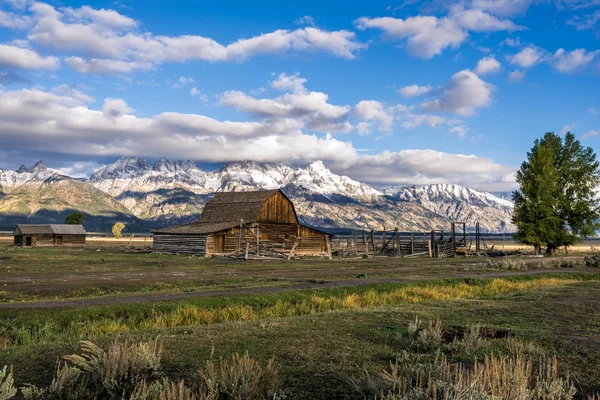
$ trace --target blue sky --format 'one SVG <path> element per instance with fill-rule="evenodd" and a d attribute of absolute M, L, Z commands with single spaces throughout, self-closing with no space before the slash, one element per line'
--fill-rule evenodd
<path fill-rule="evenodd" d="M 529 0 L 467 0 L 463 2 L 377 1 L 338 4 L 321 1 L 287 2 L 278 8 L 268 1 L 54 1 L 0 0 L 0 168 L 15 169 L 43 158 L 49 165 L 80 177 L 122 156 L 187 159 L 212 167 L 231 161 L 248 159 L 302 166 L 319 159 L 334 171 L 380 187 L 409 184 L 456 183 L 484 190 L 501 191 L 514 189 L 514 173 L 535 138 L 547 131 L 574 132 L 587 146 L 598 148 L 600 127 L 600 1 L 594 0 L 533 1 Z"/>

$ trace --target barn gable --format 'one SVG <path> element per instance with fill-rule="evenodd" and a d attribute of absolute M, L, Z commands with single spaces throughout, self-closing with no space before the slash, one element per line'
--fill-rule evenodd
<path fill-rule="evenodd" d="M 173 227 L 165 228 L 155 231 L 155 233 L 174 234 L 204 234 L 221 231 L 238 226 L 242 220 L 246 223 L 258 222 L 263 223 L 290 224 L 298 224 L 298 218 L 292 202 L 278 189 L 248 192 L 219 192 L 205 205 L 199 221 Z"/>

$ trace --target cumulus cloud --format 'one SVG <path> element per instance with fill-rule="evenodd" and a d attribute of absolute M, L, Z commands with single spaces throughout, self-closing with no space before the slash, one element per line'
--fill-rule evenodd
<path fill-rule="evenodd" d="M 574 16 L 566 22 L 569 25 L 574 26 L 576 30 L 581 31 L 589 30 L 596 31 L 597 37 L 600 33 L 598 23 L 600 20 L 600 10 L 596 10 L 595 12 L 581 16 Z"/>
<path fill-rule="evenodd" d="M 452 127 L 449 130 L 450 133 L 454 133 L 457 135 L 459 139 L 463 139 L 466 138 L 467 133 L 469 129 L 466 125 L 460 125 Z"/>
<path fill-rule="evenodd" d="M 385 132 L 391 132 L 397 108 L 392 106 L 387 107 L 381 102 L 373 100 L 365 100 L 360 102 L 354 107 L 353 112 L 357 118 L 363 121 L 357 125 L 358 132 L 363 135 L 371 133 L 375 123 L 376 123 L 380 131 Z"/>
<path fill-rule="evenodd" d="M 501 65 L 495 58 L 490 56 L 491 57 L 485 57 L 480 60 L 477 64 L 475 69 L 475 73 L 480 76 L 497 73 L 502 69 Z"/>
<path fill-rule="evenodd" d="M 298 73 L 292 75 L 288 75 L 284 73 L 280 73 L 277 77 L 272 83 L 271 81 L 271 87 L 276 90 L 283 91 L 287 91 L 295 93 L 306 93 L 306 89 L 304 85 L 307 81 L 307 79 L 300 77 Z"/>
<path fill-rule="evenodd" d="M 433 128 L 445 124 L 452 124 L 456 121 L 449 120 L 441 116 L 424 113 L 418 114 L 412 113 L 408 113 L 404 118 L 402 123 L 402 127 L 409 129 L 425 125 Z"/>
<path fill-rule="evenodd" d="M 102 168 L 106 165 L 93 161 L 77 161 L 75 162 L 71 162 L 64 166 L 55 168 L 64 174 L 71 177 L 78 178 L 84 178 L 88 177 L 101 168 Z"/>
<path fill-rule="evenodd" d="M 494 15 L 503 16 L 508 17 L 525 13 L 534 0 L 473 0 L 471 3 L 471 7 L 485 11 Z"/>
<path fill-rule="evenodd" d="M 123 99 L 106 99 L 100 109 L 94 109 L 75 97 L 32 89 L 0 91 L 0 139 L 7 147 L 29 152 L 45 152 L 61 159 L 63 164 L 70 158 L 77 162 L 61 169 L 66 173 L 86 175 L 99 166 L 92 160 L 129 155 L 153 157 L 187 158 L 205 162 L 223 162 L 250 159 L 262 162 L 306 163 L 323 159 L 335 170 L 378 185 L 403 184 L 420 184 L 446 182 L 465 184 L 483 190 L 507 190 L 515 183 L 508 178 L 511 170 L 488 159 L 471 155 L 451 154 L 429 150 L 407 150 L 369 155 L 360 154 L 349 141 L 343 141 L 328 135 L 307 134 L 287 120 L 267 119 L 255 122 L 221 121 L 201 115 L 165 112 L 149 117 L 138 117 Z M 368 115 L 379 118 L 377 112 L 369 111 Z"/>
<path fill-rule="evenodd" d="M 522 68 L 528 68 L 532 67 L 540 62 L 544 61 L 544 59 L 548 56 L 546 51 L 535 46 L 528 46 L 518 53 L 510 57 L 509 58 L 510 63 L 520 66 Z"/>
<path fill-rule="evenodd" d="M 484 81 L 470 70 L 462 70 L 453 75 L 449 83 L 442 88 L 437 99 L 423 103 L 424 110 L 435 110 L 456 113 L 465 116 L 472 115 L 476 108 L 488 107 L 492 101 L 492 92 L 495 88 L 494 85 Z"/>
<path fill-rule="evenodd" d="M 519 70 L 518 69 L 509 73 L 507 80 L 511 83 L 518 82 L 522 81 L 525 76 L 525 71 Z"/>
<path fill-rule="evenodd" d="M 406 86 L 398 90 L 398 91 L 403 97 L 408 98 L 428 93 L 432 90 L 432 87 L 429 85 L 424 86 L 420 86 L 415 84 L 407 86 Z"/>
<path fill-rule="evenodd" d="M 181 62 L 196 60 L 211 62 L 240 61 L 262 54 L 283 54 L 289 52 L 325 52 L 341 58 L 352 59 L 365 45 L 357 41 L 353 32 L 343 30 L 337 31 L 327 31 L 312 27 L 306 27 L 294 30 L 279 30 L 240 40 L 224 45 L 210 38 L 196 35 L 164 36 L 138 32 L 138 22 L 113 10 L 96 10 L 86 6 L 79 8 L 63 8 L 59 10 L 45 3 L 35 3 L 30 7 L 36 22 L 27 38 L 41 47 L 72 53 L 69 64 L 78 71 L 84 73 L 128 73 L 137 69 L 148 69 L 155 65 L 167 62 Z"/>
<path fill-rule="evenodd" d="M 60 65 L 59 58 L 51 56 L 45 57 L 32 50 L 4 44 L 0 44 L 0 67 L 4 67 L 20 69 L 29 69 L 52 70 L 58 69 Z"/>
<path fill-rule="evenodd" d="M 315 26 L 315 20 L 312 16 L 306 15 L 305 16 L 298 18 L 294 21 L 296 24 L 300 25 L 304 25 Z"/>
<path fill-rule="evenodd" d="M 26 29 L 30 27 L 33 23 L 32 17 L 15 14 L 17 13 L 8 12 L 0 10 L 0 26 L 3 27 L 13 29 Z"/>
<path fill-rule="evenodd" d="M 319 92 L 305 90 L 303 85 L 306 80 L 296 75 L 292 76 L 281 75 L 271 84 L 278 89 L 291 91 L 273 99 L 265 98 L 259 99 L 240 91 L 228 91 L 223 94 L 219 102 L 220 106 L 232 107 L 239 111 L 245 112 L 259 118 L 290 119 L 289 124 L 293 121 L 298 124 L 298 128 L 302 127 L 323 132 L 349 132 L 353 127 L 348 121 L 350 107 L 346 105 L 342 106 L 334 105 L 329 103 L 327 94 Z"/>
<path fill-rule="evenodd" d="M 196 82 L 193 78 L 190 77 L 180 76 L 176 83 L 171 86 L 174 88 L 180 88 L 185 85 L 192 84 Z"/>
<path fill-rule="evenodd" d="M 67 84 L 63 84 L 52 88 L 52 92 L 57 94 L 74 98 L 79 100 L 83 103 L 90 103 L 95 101 L 94 99 L 81 91 L 76 87 Z"/>
<path fill-rule="evenodd" d="M 578 70 L 584 67 L 594 60 L 594 58 L 600 54 L 600 50 L 592 51 L 588 51 L 582 48 L 570 51 L 566 51 L 560 47 L 552 56 L 551 63 L 554 68 L 560 72 L 570 73 Z"/>
<path fill-rule="evenodd" d="M 201 91 L 196 87 L 193 87 L 189 92 L 191 96 L 198 97 L 198 99 L 199 99 L 204 102 L 208 102 L 208 97 Z"/>
<path fill-rule="evenodd" d="M 425 185 L 450 182 L 461 185 L 487 191 L 503 191 L 515 189 L 514 169 L 495 163 L 492 159 L 479 157 L 474 155 L 452 154 L 431 150 L 411 150 L 393 152 L 385 151 L 379 154 L 360 156 L 345 164 L 334 163 L 331 169 L 337 172 L 345 173 L 356 179 L 379 186 L 394 185 Z"/>
<path fill-rule="evenodd" d="M 469 32 L 515 31 L 523 28 L 506 19 L 500 19 L 479 9 L 466 9 L 458 7 L 453 7 L 451 12 L 448 16 L 440 18 L 433 16 L 417 16 L 404 19 L 389 17 L 372 18 L 362 17 L 354 21 L 357 28 L 363 30 L 372 28 L 382 30 L 387 38 L 399 40 L 406 39 L 406 45 L 410 54 L 416 57 L 428 59 L 440 54 L 447 47 L 456 48 L 466 40 Z"/>

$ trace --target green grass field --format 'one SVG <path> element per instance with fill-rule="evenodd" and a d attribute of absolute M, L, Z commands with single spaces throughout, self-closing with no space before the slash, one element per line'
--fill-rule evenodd
<path fill-rule="evenodd" d="M 213 350 L 216 358 L 246 351 L 264 365 L 271 357 L 278 361 L 280 380 L 288 399 L 372 399 L 383 375 L 403 353 L 427 353 L 409 340 L 407 326 L 417 317 L 425 321 L 441 320 L 445 326 L 461 332 L 478 323 L 491 330 L 510 332 L 510 338 L 491 339 L 473 351 L 443 350 L 452 361 L 470 363 L 489 354 L 504 354 L 517 343 L 536 357 L 557 355 L 560 376 L 569 376 L 581 399 L 600 390 L 600 270 L 582 267 L 538 270 L 539 274 L 527 275 L 539 265 L 529 263 L 527 270 L 501 271 L 503 276 L 491 276 L 488 262 L 479 258 L 459 259 L 417 259 L 297 260 L 290 262 L 251 262 L 135 253 L 109 246 L 63 249 L 13 249 L 7 246 L 0 249 L 0 291 L 3 304 L 83 297 L 87 299 L 126 298 L 138 294 L 183 293 L 237 289 L 237 295 L 197 297 L 176 300 L 44 309 L 36 308 L 0 309 L 0 367 L 12 364 L 17 385 L 32 383 L 43 386 L 51 382 L 58 357 L 76 352 L 79 340 L 88 339 L 105 347 L 115 340 L 145 341 L 157 337 L 164 347 L 163 367 L 165 375 L 172 380 L 184 379 L 191 384 L 199 380 L 196 371 L 203 366 Z M 277 292 L 243 292 L 244 288 L 286 287 L 301 282 L 338 282 L 341 286 Z M 357 274 L 365 274 L 367 278 L 357 279 Z M 367 285 L 352 286 L 357 281 Z"/>

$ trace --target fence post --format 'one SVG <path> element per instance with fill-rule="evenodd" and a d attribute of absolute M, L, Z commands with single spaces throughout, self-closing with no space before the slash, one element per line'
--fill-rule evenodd
<path fill-rule="evenodd" d="M 410 253 L 411 255 L 414 254 L 414 234 L 415 233 L 411 232 L 410 237 L 411 242 L 410 245 Z"/>
<path fill-rule="evenodd" d="M 260 256 L 260 237 L 259 224 L 257 224 L 256 227 L 256 244 L 257 248 L 256 252 L 257 256 Z"/>

